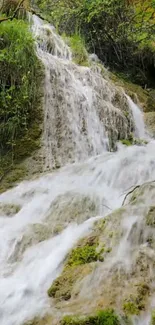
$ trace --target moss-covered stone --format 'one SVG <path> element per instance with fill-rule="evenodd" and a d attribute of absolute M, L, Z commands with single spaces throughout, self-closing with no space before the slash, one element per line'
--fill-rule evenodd
<path fill-rule="evenodd" d="M 122 141 L 121 139 L 121 143 L 124 145 L 129 146 L 133 145 L 132 141 L 131 141 L 127 139 L 123 139 Z"/>
<path fill-rule="evenodd" d="M 129 146 L 134 145 L 143 146 L 147 144 L 148 142 L 146 140 L 134 138 L 131 138 L 127 139 L 123 139 L 119 141 L 124 145 Z"/>
<path fill-rule="evenodd" d="M 11 204 L 4 204 L 0 203 L 0 214 L 2 214 L 3 216 L 3 214 L 9 217 L 10 217 L 19 212 L 21 207 L 19 205 Z"/>
<path fill-rule="evenodd" d="M 123 309 L 126 314 L 131 315 L 138 315 L 140 311 L 139 310 L 135 303 L 131 301 L 126 301 L 123 306 Z"/>
<path fill-rule="evenodd" d="M 102 253 L 104 252 L 104 248 L 102 248 L 98 253 L 97 250 L 97 245 L 93 243 L 89 242 L 90 243 L 83 246 L 80 246 L 72 250 L 72 251 L 69 256 L 66 266 L 73 266 L 90 263 L 92 262 L 99 261 L 97 260 L 103 261 Z"/>
<path fill-rule="evenodd" d="M 111 79 L 115 84 L 124 88 L 126 92 L 132 99 L 135 103 L 138 103 L 138 101 L 143 104 L 144 109 L 146 108 L 147 111 L 147 101 L 149 97 L 149 93 L 148 91 L 144 89 L 140 86 L 131 82 L 125 78 L 125 76 L 121 74 L 118 74 L 110 73 L 110 77 Z"/>
<path fill-rule="evenodd" d="M 151 320 L 150 325 L 155 325 L 155 311 L 153 311 L 151 316 Z"/>
<path fill-rule="evenodd" d="M 64 268 L 64 269 L 61 275 L 55 280 L 50 288 L 49 287 L 48 293 L 49 297 L 52 297 L 61 300 L 69 300 L 71 297 L 73 287 L 78 280 L 81 279 L 90 273 L 92 269 L 91 265 L 83 266 L 85 265 L 79 265 L 74 267 Z"/>
<path fill-rule="evenodd" d="M 23 324 L 24 325 L 51 325 L 52 323 L 52 321 L 53 317 L 49 315 L 42 317 L 36 317 L 32 320 L 30 320 Z"/>
<path fill-rule="evenodd" d="M 150 289 L 148 285 L 146 283 L 142 283 L 142 284 L 137 285 L 137 291 L 135 295 L 133 295 L 131 294 L 129 299 L 124 302 L 123 307 L 124 312 L 128 315 L 137 315 L 141 312 L 140 311 L 145 309 L 145 302 L 147 297 L 148 297 Z"/>
<path fill-rule="evenodd" d="M 6 172 L 6 174 L 2 178 L 0 182 L 0 193 L 4 192 L 5 191 L 10 188 L 11 188 L 16 184 L 21 181 L 26 177 L 27 171 L 25 167 L 19 165 L 19 168 L 18 165 L 14 164 L 16 165 L 12 167 L 10 171 Z"/>
<path fill-rule="evenodd" d="M 150 133 L 154 138 L 155 136 L 155 112 L 146 112 L 144 115 L 144 120 L 147 128 Z"/>
<path fill-rule="evenodd" d="M 155 227 L 155 206 L 151 206 L 148 213 L 146 217 L 146 224 L 149 226 Z"/>
<path fill-rule="evenodd" d="M 104 310 L 98 312 L 94 315 L 81 317 L 66 316 L 62 319 L 61 324 L 62 325 L 101 325 L 119 325 L 120 323 L 118 316 L 117 316 L 113 310 Z"/>
<path fill-rule="evenodd" d="M 98 198 L 94 196 L 94 197 L 70 191 L 63 195 L 60 195 L 53 201 L 46 219 L 48 223 L 52 223 L 53 227 L 53 231 L 55 229 L 62 229 L 72 222 L 82 223 L 90 217 L 94 217 L 99 214 L 99 202 Z"/>

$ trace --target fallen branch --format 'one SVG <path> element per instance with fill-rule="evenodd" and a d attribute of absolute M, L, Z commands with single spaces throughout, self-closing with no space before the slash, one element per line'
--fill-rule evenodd
<path fill-rule="evenodd" d="M 122 206 L 124 205 L 126 200 L 128 196 L 132 193 L 138 188 L 143 185 L 138 185 L 136 186 L 126 194 L 123 201 Z"/>
<path fill-rule="evenodd" d="M 112 209 L 106 205 L 104 204 L 101 205 L 112 211 Z"/>
<path fill-rule="evenodd" d="M 140 185 L 137 185 L 125 195 L 122 205 L 123 206 L 124 205 L 127 198 L 130 194 L 131 194 L 137 189 L 145 185 L 147 185 L 151 183 L 154 183 L 155 181 L 155 180 L 151 180 L 153 181 L 146 182 Z"/>

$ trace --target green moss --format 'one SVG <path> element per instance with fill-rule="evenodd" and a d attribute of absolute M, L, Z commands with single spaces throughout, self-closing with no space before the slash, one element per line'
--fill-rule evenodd
<path fill-rule="evenodd" d="M 94 227 L 94 228 L 98 227 L 96 228 L 100 231 L 103 231 L 105 228 L 106 223 L 106 219 L 102 219 L 100 220 L 95 222 Z"/>
<path fill-rule="evenodd" d="M 145 309 L 145 302 L 147 297 L 148 297 L 150 289 L 148 285 L 146 283 L 142 283 L 137 285 L 137 294 L 135 295 L 131 295 L 129 299 L 125 301 L 123 305 L 123 309 L 125 313 L 125 314 L 130 315 L 137 315 L 141 312 L 140 311 Z"/>
<path fill-rule="evenodd" d="M 124 139 L 120 140 L 123 145 L 129 146 L 136 145 L 140 146 L 145 145 L 148 143 L 146 140 L 140 139 L 135 138 L 131 136 L 129 139 Z"/>
<path fill-rule="evenodd" d="M 98 261 L 98 260 L 102 262 L 104 261 L 104 257 L 102 255 L 104 252 L 104 247 L 102 247 L 97 253 L 97 248 L 96 239 L 95 237 L 91 237 L 87 239 L 85 243 L 81 243 L 81 246 L 79 246 L 72 250 L 68 257 L 68 258 L 63 271 L 61 275 L 55 280 L 51 286 L 48 291 L 48 295 L 51 297 L 65 300 L 69 300 L 71 298 L 71 294 L 73 286 L 77 279 L 82 278 L 90 272 L 92 268 L 90 263 Z"/>
<path fill-rule="evenodd" d="M 62 325 L 101 325 L 119 325 L 120 323 L 118 316 L 115 314 L 113 310 L 104 310 L 98 312 L 94 315 L 90 316 L 78 317 L 70 316 L 66 316 L 62 319 L 61 324 Z"/>
<path fill-rule="evenodd" d="M 155 311 L 153 311 L 151 316 L 151 320 L 150 325 L 155 325 Z"/>
<path fill-rule="evenodd" d="M 148 141 L 141 139 L 134 138 L 133 141 L 134 146 L 135 145 L 139 145 L 139 146 L 148 144 Z"/>
<path fill-rule="evenodd" d="M 121 142 L 123 145 L 130 146 L 134 144 L 129 140 L 127 139 L 122 139 Z"/>
<path fill-rule="evenodd" d="M 137 306 L 136 306 L 134 302 L 128 301 L 124 303 L 123 308 L 123 309 L 126 314 L 133 315 L 138 315 L 140 311 L 139 310 Z"/>
<path fill-rule="evenodd" d="M 99 252 L 96 251 L 97 245 L 92 244 L 87 244 L 85 245 L 80 247 L 80 246 L 72 250 L 72 251 L 69 256 L 66 267 L 67 266 L 72 266 L 84 264 L 94 262 L 98 260 L 103 260 L 101 254 L 102 256 L 103 251 L 103 247 Z"/>
<path fill-rule="evenodd" d="M 76 64 L 83 66 L 89 66 L 88 54 L 86 50 L 84 41 L 80 35 L 75 34 L 70 37 L 65 37 L 65 39 L 68 43 L 72 50 L 73 60 Z"/>

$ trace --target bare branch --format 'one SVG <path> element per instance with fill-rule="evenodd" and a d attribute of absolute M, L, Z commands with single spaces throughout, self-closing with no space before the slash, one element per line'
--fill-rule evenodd
<path fill-rule="evenodd" d="M 137 189 L 145 185 L 147 185 L 155 182 L 155 180 L 151 180 L 153 181 L 146 182 L 140 185 L 137 185 L 125 195 L 122 205 L 123 206 L 124 205 L 127 198 L 130 194 L 131 194 Z"/>
<path fill-rule="evenodd" d="M 0 18 L 0 23 L 1 23 L 8 20 L 13 20 L 15 18 L 16 14 L 20 8 L 24 1 L 25 0 L 20 0 L 17 6 L 12 15 L 13 16 L 8 17 Z"/>

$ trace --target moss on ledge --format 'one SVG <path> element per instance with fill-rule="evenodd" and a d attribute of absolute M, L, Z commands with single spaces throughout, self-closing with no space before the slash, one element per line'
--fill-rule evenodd
<path fill-rule="evenodd" d="M 59 300 L 68 300 L 70 299 L 72 294 L 72 290 L 77 280 L 79 280 L 83 278 L 87 275 L 92 271 L 92 266 L 88 264 L 89 265 L 81 265 L 73 267 L 65 268 L 64 269 L 62 273 L 53 283 L 49 289 L 48 292 L 49 297 L 51 297 L 55 298 Z"/>
<path fill-rule="evenodd" d="M 61 324 L 62 325 L 101 325 L 119 325 L 120 323 L 118 316 L 117 316 L 113 310 L 103 310 L 98 312 L 94 315 L 81 317 L 66 316 L 62 319 Z"/>
<path fill-rule="evenodd" d="M 73 249 L 69 255 L 63 271 L 61 275 L 55 280 L 49 289 L 48 292 L 49 297 L 57 298 L 65 300 L 69 300 L 71 298 L 71 294 L 73 286 L 74 283 L 75 285 L 76 280 L 88 274 L 92 271 L 91 265 L 89 268 L 89 264 L 93 262 L 99 261 L 103 262 L 104 261 L 104 257 L 102 255 L 104 251 L 104 247 L 103 247 L 98 251 L 97 252 L 97 247 L 98 245 L 96 239 L 97 238 L 91 238 L 88 242 L 84 243 L 81 243 L 81 245 Z"/>

